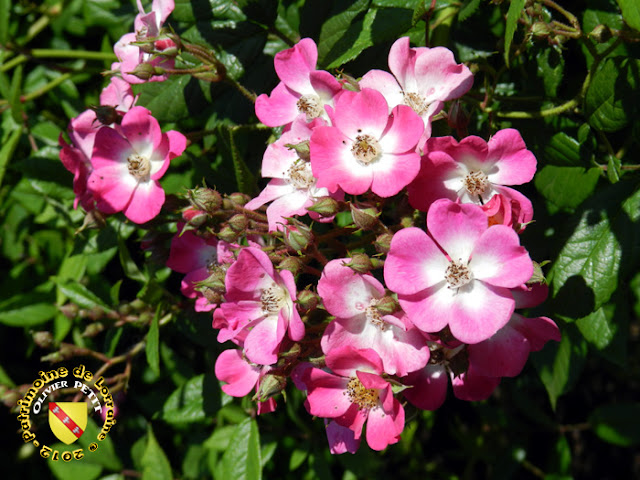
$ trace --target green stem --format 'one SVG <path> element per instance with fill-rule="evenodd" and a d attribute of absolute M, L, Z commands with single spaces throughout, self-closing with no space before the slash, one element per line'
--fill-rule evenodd
<path fill-rule="evenodd" d="M 63 83 L 67 80 L 71 78 L 72 74 L 70 73 L 66 73 L 53 80 L 44 86 L 37 90 L 21 97 L 21 102 L 25 103 L 45 94 L 59 85 Z"/>
<path fill-rule="evenodd" d="M 117 59 L 116 54 L 109 52 L 101 52 L 77 50 L 47 49 L 32 49 L 25 52 L 28 55 L 34 58 L 61 58 L 80 59 L 106 61 L 116 61 Z"/>
<path fill-rule="evenodd" d="M 0 72 L 4 72 L 9 70 L 22 63 L 26 62 L 29 59 L 25 56 L 23 55 L 19 55 L 0 66 Z"/>
<path fill-rule="evenodd" d="M 501 118 L 530 119 L 542 118 L 559 114 L 572 109 L 579 105 L 579 100 L 575 98 L 561 105 L 543 110 L 530 112 L 524 111 L 500 112 L 496 112 L 497 116 Z"/>
<path fill-rule="evenodd" d="M 252 92 L 247 89 L 242 85 L 236 81 L 229 77 L 228 76 L 225 80 L 229 83 L 235 88 L 245 97 L 253 103 L 255 103 L 257 96 L 256 94 Z"/>

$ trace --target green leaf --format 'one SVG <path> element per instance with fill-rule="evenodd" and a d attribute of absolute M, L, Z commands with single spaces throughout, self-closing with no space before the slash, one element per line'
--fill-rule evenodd
<path fill-rule="evenodd" d="M 581 167 L 564 167 L 551 165 L 547 165 L 540 170 L 536 176 L 534 183 L 539 192 L 548 200 L 558 207 L 566 209 L 574 209 L 590 196 L 594 190 L 598 181 L 600 175 L 601 169 L 595 167 L 587 170 Z"/>
<path fill-rule="evenodd" d="M 625 447 L 634 446 L 640 444 L 640 403 L 623 403 L 619 404 L 611 404 L 602 406 L 593 411 L 589 417 L 589 422 L 592 426 L 596 434 L 603 440 L 613 444 Z"/>
<path fill-rule="evenodd" d="M 504 56 L 507 67 L 509 67 L 509 63 L 510 49 L 516 29 L 518 20 L 524 8 L 525 0 L 510 0 L 510 3 L 507 15 L 506 25 L 504 43 L 505 41 L 505 49 Z"/>
<path fill-rule="evenodd" d="M 238 149 L 237 142 L 236 144 L 237 127 L 227 127 L 221 126 L 220 131 L 224 134 L 226 146 L 229 150 L 232 159 L 237 185 L 238 191 L 244 193 L 250 193 L 254 191 L 255 185 L 255 178 L 248 167 Z"/>
<path fill-rule="evenodd" d="M 458 21 L 463 22 L 477 11 L 480 5 L 481 0 L 467 0 L 464 5 L 460 9 L 458 16 Z"/>
<path fill-rule="evenodd" d="M 640 5 L 637 0 L 617 0 L 619 6 L 622 12 L 622 15 L 626 23 L 632 28 L 636 30 L 640 31 Z"/>
<path fill-rule="evenodd" d="M 159 358 L 159 324 L 160 306 L 158 306 L 150 326 L 147 336 L 145 350 L 147 361 L 151 369 L 156 375 L 160 375 Z"/>
<path fill-rule="evenodd" d="M 571 325 L 567 325 L 567 328 L 563 329 L 561 343 L 548 342 L 542 351 L 532 356 L 535 365 L 548 394 L 553 409 L 555 410 L 557 399 L 563 394 L 569 391 L 577 380 L 583 367 L 587 351 L 587 344 Z"/>
<path fill-rule="evenodd" d="M 237 480 L 260 480 L 262 477 L 260 443 L 257 425 L 255 420 L 251 418 L 247 418 L 242 423 L 238 424 L 229 443 L 229 447 L 224 454 L 222 458 L 222 470 L 224 473 L 223 478 L 227 478 Z"/>
<path fill-rule="evenodd" d="M 11 0 L 0 0 L 0 45 L 6 45 L 8 38 L 9 22 L 11 11 Z"/>
<path fill-rule="evenodd" d="M 348 57 L 347 52 L 351 51 L 351 47 L 358 37 L 362 29 L 362 20 L 354 24 L 359 15 L 367 11 L 371 0 L 357 0 L 348 2 L 341 2 L 336 5 L 341 5 L 348 4 L 347 8 L 341 11 L 333 11 L 326 22 L 322 26 L 318 42 L 318 68 L 324 68 L 326 65 L 335 63 L 337 59 L 344 56 Z"/>
<path fill-rule="evenodd" d="M 4 144 L 0 150 L 0 187 L 2 184 L 3 179 L 8 163 L 12 157 L 18 145 L 20 139 L 22 135 L 22 128 L 16 128 L 11 134 L 8 141 Z"/>
<path fill-rule="evenodd" d="M 300 467 L 307 457 L 309 452 L 307 447 L 306 449 L 294 449 L 291 455 L 289 463 L 289 471 L 293 471 Z"/>
<path fill-rule="evenodd" d="M 134 93 L 141 95 L 136 104 L 147 107 L 160 122 L 175 122 L 201 113 L 207 104 L 199 81 L 189 75 L 174 75 L 164 82 L 149 82 L 141 84 L 133 85 Z"/>
<path fill-rule="evenodd" d="M 564 68 L 564 58 L 562 54 L 562 50 L 558 46 L 551 48 L 544 48 L 542 52 L 536 55 L 538 77 L 542 79 L 546 95 L 553 98 L 557 97 L 557 90 L 563 80 Z"/>
<path fill-rule="evenodd" d="M 142 480 L 172 480 L 173 478 L 171 467 L 167 457 L 158 443 L 153 433 L 152 427 L 149 426 L 146 446 L 142 457 L 141 462 L 143 469 L 142 476 Z"/>
<path fill-rule="evenodd" d="M 581 318 L 576 321 L 576 325 L 579 329 L 586 340 L 600 350 L 606 348 L 614 337 L 619 326 L 614 321 L 614 314 L 617 307 L 613 304 L 607 304 L 586 317 Z"/>
<path fill-rule="evenodd" d="M 139 282 L 145 284 L 149 281 L 148 276 L 143 273 L 132 259 L 126 244 L 122 238 L 118 237 L 118 249 L 120 262 L 126 276 L 131 279 Z"/>
<path fill-rule="evenodd" d="M 0 323 L 10 326 L 17 327 L 30 327 L 42 324 L 50 320 L 58 313 L 58 309 L 54 305 L 47 303 L 37 303 L 35 304 L 13 309 L 0 312 Z"/>
<path fill-rule="evenodd" d="M 582 158 L 580 154 L 580 145 L 579 141 L 563 132 L 559 132 L 554 134 L 547 145 L 545 145 L 544 152 L 548 163 L 552 163 L 564 166 L 579 166 L 582 162 Z"/>
<path fill-rule="evenodd" d="M 48 461 L 46 462 L 56 478 L 60 480 L 78 479 L 89 480 L 94 480 L 99 477 L 103 469 L 100 465 L 88 462 L 84 458 L 80 461 L 72 460 L 69 462 L 65 462 L 61 459 L 57 461 Z"/>
<path fill-rule="evenodd" d="M 208 418 L 210 418 L 217 412 L 221 405 L 221 391 L 217 379 L 211 374 L 197 376 L 190 379 L 171 394 L 163 406 L 161 418 L 168 423 L 175 425 L 184 425 L 203 421 Z"/>
<path fill-rule="evenodd" d="M 551 288 L 556 303 L 563 314 L 571 318 L 581 318 L 596 310 L 606 303 L 617 288 L 619 275 L 625 275 L 640 258 L 640 229 L 637 221 L 640 216 L 640 191 L 633 192 L 634 183 L 620 182 L 595 195 L 586 203 L 578 216 L 572 233 L 561 250 L 550 272 Z M 622 266 L 623 251 L 625 260 Z M 630 189 L 633 193 L 627 197 Z"/>
<path fill-rule="evenodd" d="M 621 170 L 621 160 L 614 155 L 608 155 L 607 168 L 607 174 L 608 178 L 612 184 L 616 183 L 620 180 Z"/>
<path fill-rule="evenodd" d="M 637 112 L 637 90 L 640 85 L 640 60 L 616 57 L 606 59 L 593 77 L 585 96 L 584 106 L 585 114 L 590 125 L 602 131 L 611 132 L 619 130 L 627 125 Z"/>
<path fill-rule="evenodd" d="M 90 309 L 99 308 L 108 312 L 112 310 L 104 301 L 95 294 L 89 290 L 83 285 L 75 281 L 70 281 L 66 282 L 56 279 L 56 284 L 59 290 L 74 303 L 82 308 Z"/>

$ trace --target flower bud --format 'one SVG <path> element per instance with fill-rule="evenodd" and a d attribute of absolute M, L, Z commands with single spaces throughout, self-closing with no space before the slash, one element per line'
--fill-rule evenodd
<path fill-rule="evenodd" d="M 93 209 L 86 214 L 81 227 L 75 231 L 76 235 L 81 232 L 87 229 L 101 229 L 106 225 L 106 221 L 104 216 L 102 212 L 98 211 L 97 209 Z"/>
<path fill-rule="evenodd" d="M 206 212 L 189 207 L 182 211 L 182 216 L 186 224 L 186 225 L 183 231 L 193 230 L 196 229 L 207 221 L 209 217 Z"/>
<path fill-rule="evenodd" d="M 252 399 L 255 401 L 265 401 L 274 395 L 283 391 L 286 386 L 286 377 L 280 375 L 266 374 L 260 381 L 258 390 Z"/>
<path fill-rule="evenodd" d="M 241 233 L 247 229 L 248 225 L 248 220 L 246 216 L 242 214 L 236 214 L 231 217 L 228 222 L 230 227 L 236 232 Z"/>
<path fill-rule="evenodd" d="M 465 110 L 462 104 L 456 99 L 452 104 L 447 117 L 447 121 L 450 128 L 454 128 L 460 131 L 465 131 L 469 123 L 469 116 Z"/>
<path fill-rule="evenodd" d="M 249 202 L 250 198 L 249 196 L 243 193 L 236 192 L 231 194 L 228 197 L 229 199 L 234 205 L 239 206 L 243 206 L 247 203 Z"/>
<path fill-rule="evenodd" d="M 316 309 L 316 308 L 320 302 L 319 296 L 310 290 L 306 289 L 298 292 L 296 301 L 301 311 L 306 312 Z"/>
<path fill-rule="evenodd" d="M 105 327 L 104 326 L 101 322 L 98 322 L 94 323 L 88 324 L 81 336 L 90 338 L 94 337 L 103 331 Z"/>
<path fill-rule="evenodd" d="M 277 268 L 280 270 L 289 270 L 296 277 L 302 270 L 304 266 L 303 262 L 297 257 L 290 256 L 285 258 L 278 264 Z"/>
<path fill-rule="evenodd" d="M 535 22 L 531 27 L 531 34 L 536 37 L 546 37 L 551 33 L 551 29 L 549 25 L 547 23 L 543 22 Z"/>
<path fill-rule="evenodd" d="M 613 35 L 610 28 L 607 25 L 599 24 L 590 32 L 588 36 L 592 38 L 599 43 L 604 43 L 611 39 Z"/>
<path fill-rule="evenodd" d="M 162 75 L 164 72 L 164 70 L 158 69 L 163 71 L 160 73 L 156 73 L 157 68 L 156 68 L 150 64 L 146 63 L 141 63 L 136 66 L 133 71 L 127 73 L 135 76 L 145 81 L 151 79 L 155 75 Z"/>
<path fill-rule="evenodd" d="M 291 150 L 295 150 L 299 157 L 300 158 L 306 161 L 310 161 L 310 155 L 309 140 L 304 141 L 297 144 L 285 144 L 285 147 Z"/>
<path fill-rule="evenodd" d="M 351 214 L 354 222 L 360 229 L 365 230 L 375 230 L 379 223 L 378 216 L 381 214 L 376 209 L 372 207 L 360 208 L 350 203 Z"/>
<path fill-rule="evenodd" d="M 311 206 L 306 208 L 309 211 L 315 212 L 324 217 L 331 217 L 336 215 L 340 210 L 340 206 L 338 201 L 331 197 L 325 196 L 317 199 L 315 203 Z"/>
<path fill-rule="evenodd" d="M 538 263 L 532 260 L 533 268 L 533 273 L 530 279 L 525 283 L 530 284 L 534 284 L 539 283 L 546 284 L 546 279 L 543 272 L 542 267 L 551 262 L 547 261 L 543 261 L 542 263 Z"/>
<path fill-rule="evenodd" d="M 236 241 L 238 237 L 239 236 L 237 232 L 232 229 L 229 225 L 225 225 L 217 234 L 218 238 L 229 243 L 232 243 Z"/>
<path fill-rule="evenodd" d="M 32 336 L 34 343 L 39 347 L 44 349 L 48 349 L 52 346 L 53 342 L 53 335 L 50 333 L 52 332 L 44 331 L 33 332 Z"/>
<path fill-rule="evenodd" d="M 224 293 L 226 289 L 225 285 L 226 269 L 223 265 L 215 265 L 210 268 L 210 275 L 206 279 L 202 281 L 197 284 L 199 289 L 204 293 L 204 289 L 209 289 L 215 292 L 220 293 Z"/>
<path fill-rule="evenodd" d="M 188 199 L 192 206 L 199 210 L 209 213 L 214 213 L 220 209 L 223 203 L 221 195 L 215 190 L 208 188 L 195 188 L 187 192 Z"/>
<path fill-rule="evenodd" d="M 359 273 L 368 273 L 373 267 L 372 261 L 370 257 L 365 254 L 361 253 L 356 253 L 351 257 L 351 261 L 347 263 L 344 263 L 344 266 L 350 267 L 350 268 Z"/>
<path fill-rule="evenodd" d="M 283 231 L 283 240 L 286 245 L 297 252 L 302 252 L 312 244 L 314 240 L 314 236 L 309 227 L 302 223 L 291 219 L 295 223 L 285 225 Z"/>
<path fill-rule="evenodd" d="M 379 235 L 374 242 L 374 246 L 378 253 L 387 254 L 390 250 L 390 244 L 394 234 L 388 233 L 384 233 Z"/>
<path fill-rule="evenodd" d="M 224 301 L 224 298 L 222 293 L 217 292 L 212 289 L 207 287 L 202 287 L 200 291 L 209 303 L 214 305 L 218 305 Z"/>
<path fill-rule="evenodd" d="M 399 303 L 393 297 L 389 296 L 384 296 L 376 302 L 375 308 L 383 315 L 389 315 L 394 313 L 400 309 Z"/>

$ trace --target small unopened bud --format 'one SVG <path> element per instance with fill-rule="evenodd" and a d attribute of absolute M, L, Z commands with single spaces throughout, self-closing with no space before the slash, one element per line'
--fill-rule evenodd
<path fill-rule="evenodd" d="M 547 23 L 541 22 L 535 22 L 531 27 L 531 34 L 536 37 L 546 37 L 551 33 L 551 29 L 549 25 Z"/>
<path fill-rule="evenodd" d="M 399 303 L 393 297 L 389 296 L 385 296 L 379 299 L 375 307 L 381 314 L 385 315 L 389 315 L 394 313 L 400 309 Z"/>
<path fill-rule="evenodd" d="M 218 238 L 229 243 L 232 243 L 236 241 L 238 237 L 239 236 L 237 232 L 233 230 L 230 226 L 227 225 L 222 228 L 217 234 Z"/>
<path fill-rule="evenodd" d="M 86 337 L 90 338 L 94 337 L 100 333 L 104 330 L 104 325 L 100 322 L 95 322 L 97 323 L 92 323 L 88 325 L 87 326 L 82 334 L 82 337 Z"/>
<path fill-rule="evenodd" d="M 278 375 L 266 374 L 260 381 L 259 387 L 257 392 L 252 399 L 255 401 L 265 401 L 274 395 L 283 391 L 286 386 L 286 377 Z"/>
<path fill-rule="evenodd" d="M 372 230 L 376 229 L 379 224 L 378 217 L 380 213 L 376 209 L 372 207 L 360 208 L 350 203 L 350 207 L 353 220 L 356 225 L 363 230 Z"/>
<path fill-rule="evenodd" d="M 209 188 L 197 188 L 188 191 L 187 195 L 190 202 L 196 209 L 209 213 L 214 213 L 220 209 L 222 205 L 222 197 L 217 191 Z"/>
<path fill-rule="evenodd" d="M 589 34 L 588 36 L 594 40 L 599 43 L 604 43 L 610 40 L 613 35 L 610 28 L 606 25 L 600 24 L 595 27 Z"/>
<path fill-rule="evenodd" d="M 527 284 L 546 283 L 546 279 L 543 272 L 542 267 L 551 262 L 545 261 L 538 263 L 532 260 L 533 268 L 534 268 L 533 273 L 530 279 L 526 282 Z"/>
<path fill-rule="evenodd" d="M 209 217 L 207 213 L 201 210 L 190 207 L 182 211 L 182 216 L 187 226 L 182 230 L 185 231 L 196 229 L 207 221 Z"/>
<path fill-rule="evenodd" d="M 249 202 L 250 198 L 249 196 L 243 193 L 235 192 L 237 193 L 233 193 L 228 196 L 229 200 L 235 205 L 239 206 L 243 206 L 247 203 Z"/>
<path fill-rule="evenodd" d="M 283 240 L 285 244 L 297 252 L 302 252 L 312 244 L 314 240 L 314 236 L 309 227 L 302 223 L 296 221 L 295 224 L 288 224 L 283 227 Z"/>
<path fill-rule="evenodd" d="M 99 210 L 94 209 L 86 213 L 82 226 L 75 232 L 76 235 L 83 231 L 87 229 L 101 229 L 106 225 L 106 221 L 104 215 Z"/>
<path fill-rule="evenodd" d="M 315 212 L 324 217 L 331 217 L 336 215 L 340 210 L 340 206 L 338 202 L 334 198 L 326 196 L 327 197 L 321 197 L 311 206 L 306 209 L 309 211 Z"/>
<path fill-rule="evenodd" d="M 218 305 L 223 302 L 224 298 L 222 294 L 211 289 L 207 287 L 203 287 L 200 291 L 209 303 L 214 305 Z"/>
<path fill-rule="evenodd" d="M 67 318 L 72 319 L 76 318 L 79 312 L 79 308 L 76 304 L 68 303 L 58 308 L 61 310 L 61 311 Z"/>
<path fill-rule="evenodd" d="M 296 303 L 298 304 L 301 311 L 306 312 L 313 310 L 317 307 L 320 302 L 319 296 L 313 292 L 307 289 L 300 291 L 297 295 Z"/>
<path fill-rule="evenodd" d="M 169 37 L 161 36 L 154 43 L 154 47 L 155 51 L 163 56 L 168 57 L 173 57 L 178 56 L 179 50 L 175 42 Z"/>
<path fill-rule="evenodd" d="M 394 234 L 388 233 L 384 233 L 379 235 L 374 242 L 374 246 L 377 252 L 385 254 L 390 251 L 390 244 Z"/>
<path fill-rule="evenodd" d="M 165 71 L 146 63 L 140 63 L 135 67 L 133 71 L 127 73 L 135 76 L 145 81 L 151 79 L 155 75 L 162 75 Z M 156 70 L 162 70 L 162 73 L 156 73 Z"/>
<path fill-rule="evenodd" d="M 242 214 L 236 214 L 230 218 L 228 222 L 230 227 L 235 231 L 239 233 L 243 232 L 247 229 L 248 225 L 248 220 L 246 216 Z"/>
<path fill-rule="evenodd" d="M 340 82 L 346 90 L 354 91 L 356 92 L 360 91 L 360 87 L 358 82 L 355 78 L 348 74 L 341 72 L 339 79 Z"/>
<path fill-rule="evenodd" d="M 291 256 L 285 258 L 279 263 L 277 268 L 280 270 L 288 270 L 295 276 L 299 274 L 302 270 L 304 266 L 303 262 L 297 257 Z"/>
<path fill-rule="evenodd" d="M 197 72 L 192 73 L 192 76 L 200 80 L 205 81 L 211 83 L 217 83 L 222 81 L 225 77 L 221 75 L 216 71 L 203 71 Z"/>
<path fill-rule="evenodd" d="M 50 333 L 52 332 L 44 331 L 33 332 L 32 337 L 34 342 L 37 346 L 41 348 L 46 349 L 50 348 L 53 343 L 53 335 Z"/>
<path fill-rule="evenodd" d="M 356 253 L 351 257 L 351 261 L 343 264 L 348 267 L 359 273 L 367 273 L 373 268 L 373 264 L 371 258 L 365 254 L 361 253 Z"/>
<path fill-rule="evenodd" d="M 206 279 L 202 281 L 197 284 L 199 289 L 204 293 L 204 289 L 209 289 L 215 292 L 220 293 L 224 293 L 226 288 L 225 286 L 226 268 L 221 265 L 215 265 L 210 268 L 210 275 Z"/>
<path fill-rule="evenodd" d="M 309 142 L 310 141 L 306 140 L 302 142 L 297 144 L 285 144 L 285 147 L 292 150 L 295 150 L 299 157 L 304 160 L 309 161 L 310 159 L 310 153 Z"/>

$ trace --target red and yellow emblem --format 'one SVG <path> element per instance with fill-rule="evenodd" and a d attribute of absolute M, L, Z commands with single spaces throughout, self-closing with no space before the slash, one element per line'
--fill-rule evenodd
<path fill-rule="evenodd" d="M 85 402 L 49 402 L 49 424 L 52 432 L 59 440 L 68 445 L 74 443 L 83 434 L 87 424 L 87 407 Z"/>

